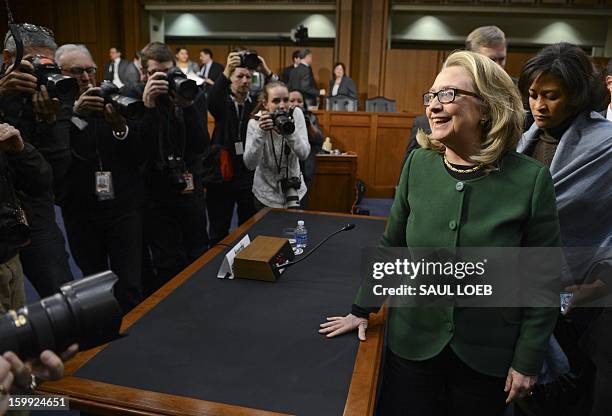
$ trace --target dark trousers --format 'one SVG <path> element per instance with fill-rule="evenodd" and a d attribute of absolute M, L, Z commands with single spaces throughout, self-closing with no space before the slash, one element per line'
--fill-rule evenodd
<path fill-rule="evenodd" d="M 64 237 L 55 219 L 55 208 L 49 195 L 36 198 L 24 198 L 24 204 L 30 225 L 30 244 L 20 250 L 20 257 L 25 274 L 41 297 L 48 297 L 58 292 L 62 284 L 70 281 L 74 278 L 69 266 Z"/>
<path fill-rule="evenodd" d="M 387 349 L 383 373 L 383 377 L 377 414 L 381 416 L 481 416 L 500 416 L 504 414 L 506 394 L 504 390 L 505 378 L 492 377 L 480 373 L 470 368 L 457 357 L 448 345 L 437 357 L 422 361 L 414 361 L 403 359 Z"/>
<path fill-rule="evenodd" d="M 257 212 L 254 205 L 254 196 L 252 192 L 252 181 L 245 181 L 232 181 L 227 183 L 216 185 L 212 185 L 207 188 L 207 206 L 210 223 L 210 230 L 211 246 L 219 242 L 228 235 L 235 204 L 237 207 L 238 221 L 240 226 Z"/>
<path fill-rule="evenodd" d="M 145 238 L 150 250 L 152 264 L 154 271 L 154 281 L 144 281 L 145 294 L 150 294 L 177 274 L 199 257 L 208 249 L 209 243 L 204 196 L 200 187 L 200 192 L 186 195 L 172 196 L 166 200 L 152 200 L 148 202 L 145 214 Z"/>
<path fill-rule="evenodd" d="M 110 212 L 64 212 L 63 216 L 72 255 L 84 275 L 89 275 L 110 269 L 117 275 L 119 279 L 114 288 L 114 293 L 125 314 L 136 306 L 142 299 L 141 265 L 142 243 L 142 216 L 140 210 L 135 209 L 124 211 L 114 210 Z"/>

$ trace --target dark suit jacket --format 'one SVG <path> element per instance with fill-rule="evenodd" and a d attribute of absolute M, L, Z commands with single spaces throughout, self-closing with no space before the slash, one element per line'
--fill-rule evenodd
<path fill-rule="evenodd" d="M 211 65 L 211 67 L 208 74 L 208 78 L 213 81 L 218 80 L 216 79 L 220 76 L 224 69 L 223 65 L 217 62 L 213 61 Z M 199 76 L 204 77 L 204 72 L 205 68 L 206 67 L 202 66 L 198 74 Z"/>
<path fill-rule="evenodd" d="M 426 115 L 420 115 L 414 119 L 412 128 L 408 143 L 402 163 L 402 169 L 410 153 L 414 150 L 420 148 L 420 147 L 416 139 L 416 136 L 419 130 L 424 130 L 426 134 L 430 134 L 431 130 L 428 119 Z"/>
<path fill-rule="evenodd" d="M 283 71 L 281 80 L 286 84 L 290 83 L 289 82 L 291 73 L 295 67 L 293 66 L 295 65 L 291 65 L 287 67 L 283 69 Z"/>
<path fill-rule="evenodd" d="M 336 95 L 339 96 L 345 96 L 351 98 L 357 98 L 357 90 L 356 86 L 354 82 L 351 78 L 347 76 L 343 76 Z M 335 83 L 335 79 L 329 80 L 329 90 L 328 92 L 329 96 L 332 96 L 332 91 Z"/>
<path fill-rule="evenodd" d="M 291 71 L 288 86 L 289 90 L 295 89 L 301 91 L 306 99 L 316 99 L 319 95 L 319 90 L 317 87 L 311 67 L 303 64 L 300 64 Z"/>
<path fill-rule="evenodd" d="M 119 74 L 119 78 L 123 84 L 131 86 L 137 84 L 140 80 L 140 75 L 137 68 L 135 67 L 133 63 L 122 59 L 119 63 L 118 70 Z M 105 68 L 105 73 L 104 80 L 112 81 L 114 77 L 114 62 L 110 61 Z"/>

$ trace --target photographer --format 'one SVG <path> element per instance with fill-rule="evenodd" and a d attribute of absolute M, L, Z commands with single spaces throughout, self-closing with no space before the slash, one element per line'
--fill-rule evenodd
<path fill-rule="evenodd" d="M 255 174 L 253 188 L 256 208 L 260 209 L 266 206 L 276 208 L 300 208 L 299 201 L 306 193 L 306 188 L 300 171 L 299 160 L 305 160 L 308 156 L 310 149 L 304 116 L 301 111 L 293 111 L 293 121 L 289 112 L 289 93 L 285 84 L 279 81 L 267 83 L 259 99 L 254 116 L 249 122 L 244 157 L 244 162 L 248 169 L 255 169 Z"/>
<path fill-rule="evenodd" d="M 247 168 L 243 160 L 248 119 L 256 104 L 256 97 L 251 94 L 253 72 L 261 65 L 267 77 L 272 75 L 258 55 L 251 51 L 242 50 L 230 53 L 223 73 L 208 91 L 209 109 L 215 120 L 215 125 L 210 152 L 204 162 L 207 170 L 204 179 L 207 190 L 207 205 L 210 222 L 210 235 L 212 244 L 216 244 L 228 235 L 235 205 L 237 205 L 238 223 L 243 224 L 256 212 L 252 190 L 253 184 L 253 171 Z"/>
<path fill-rule="evenodd" d="M 139 122 L 143 144 L 142 152 L 146 161 L 144 167 L 145 205 L 145 239 L 150 247 L 153 265 L 156 271 L 156 282 L 142 282 L 148 294 L 171 278 L 204 253 L 208 247 L 208 235 L 206 229 L 205 199 L 202 183 L 202 155 L 210 144 L 206 124 L 207 116 L 205 95 L 198 88 L 194 81 L 188 79 L 175 65 L 174 56 L 168 46 L 159 42 L 152 42 L 144 47 L 141 52 L 142 64 L 147 83 L 134 92 L 143 100 L 146 108 L 144 116 Z"/>
<path fill-rule="evenodd" d="M 74 114 L 71 132 L 72 163 L 63 183 L 62 213 L 72 255 L 84 275 L 94 274 L 108 269 L 108 265 L 120 277 L 114 292 L 125 314 L 139 303 L 142 297 L 141 279 L 142 231 L 142 182 L 139 170 L 140 143 L 133 123 L 129 124 L 119 111 L 127 111 L 116 103 L 121 96 L 108 93 L 119 91 L 114 85 L 106 80 L 101 87 L 96 87 L 96 66 L 88 49 L 84 45 L 66 44 L 57 49 L 55 57 L 64 74 L 75 78 L 79 81 L 80 95 L 74 106 Z"/>
<path fill-rule="evenodd" d="M 300 162 L 300 168 L 302 172 L 307 189 L 307 193 L 301 201 L 301 209 L 308 209 L 308 198 L 310 191 L 311 185 L 314 179 L 316 172 L 316 154 L 321 151 L 324 140 L 322 131 L 316 115 L 311 112 L 307 109 L 305 101 L 302 92 L 298 90 L 291 90 L 289 94 L 289 103 L 291 108 L 299 108 L 304 114 L 308 135 L 308 139 L 311 149 L 307 159 Z"/>
<path fill-rule="evenodd" d="M 0 127 L 0 313 L 23 306 L 25 302 L 24 277 L 18 254 L 21 247 L 28 243 L 29 238 L 27 225 L 21 205 L 16 193 L 18 191 L 34 197 L 48 191 L 51 187 L 50 168 L 48 164 L 40 154 L 32 145 L 23 142 L 20 132 L 11 125 L 2 123 Z"/>
<path fill-rule="evenodd" d="M 53 169 L 53 178 L 57 180 L 63 177 L 70 161 L 69 138 L 68 132 L 71 103 L 70 97 L 66 97 L 64 109 L 57 91 L 46 88 L 57 85 L 53 79 L 49 82 L 49 71 L 58 70 L 52 59 L 56 46 L 50 29 L 25 23 L 17 26 L 23 42 L 24 56 L 18 67 L 12 70 L 16 52 L 16 45 L 11 32 L 6 33 L 3 55 L 5 65 L 0 82 L 0 120 L 9 123 L 19 130 L 24 140 L 37 148 Z M 60 286 L 73 278 L 69 267 L 64 238 L 55 220 L 54 197 L 51 187 L 35 196 L 26 193 L 23 198 L 24 207 L 30 226 L 30 243 L 21 249 L 21 260 L 26 274 L 40 295 L 44 297 L 56 293 Z"/>

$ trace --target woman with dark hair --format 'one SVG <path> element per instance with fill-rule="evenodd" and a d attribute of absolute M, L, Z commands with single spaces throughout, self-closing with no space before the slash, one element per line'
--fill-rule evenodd
<path fill-rule="evenodd" d="M 612 283 L 612 256 L 610 252 L 612 239 L 612 124 L 595 111 L 599 105 L 596 100 L 604 86 L 587 55 L 579 47 L 566 43 L 558 43 L 544 48 L 524 65 L 519 81 L 519 89 L 528 102 L 535 121 L 519 142 L 518 151 L 531 156 L 549 167 L 553 178 L 560 221 L 561 237 L 573 276 L 566 289 L 574 294 L 564 316 L 560 317 L 554 334 L 568 356 L 572 372 L 579 375 L 582 382 L 592 383 L 596 379 L 592 396 L 580 403 L 579 414 L 586 416 L 592 403 L 592 415 L 611 415 L 612 409 L 608 395 L 612 387 L 612 343 L 610 338 L 612 319 L 610 309 L 579 308 L 608 293 Z M 582 248 L 575 256 L 578 247 L 590 247 L 591 254 Z"/>
<path fill-rule="evenodd" d="M 307 159 L 300 162 L 300 166 L 307 189 L 307 193 L 301 201 L 301 209 L 308 209 L 308 198 L 310 188 L 316 173 L 316 155 L 321 150 L 324 139 L 322 131 L 316 115 L 308 110 L 302 92 L 298 90 L 291 90 L 289 93 L 289 104 L 292 108 L 301 110 L 304 114 L 310 147 L 310 152 Z"/>
<path fill-rule="evenodd" d="M 356 99 L 358 95 L 356 86 L 354 82 L 350 77 L 346 75 L 346 70 L 345 66 L 342 62 L 338 62 L 334 64 L 334 79 L 330 80 L 329 85 L 330 96 L 343 96 Z"/>

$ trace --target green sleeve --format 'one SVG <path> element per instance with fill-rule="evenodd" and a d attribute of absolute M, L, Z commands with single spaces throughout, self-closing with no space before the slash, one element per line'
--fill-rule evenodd
<path fill-rule="evenodd" d="M 548 348 L 548 341 L 554 329 L 559 312 L 558 308 L 534 307 L 530 308 L 523 308 L 523 317 L 521 331 L 515 347 L 512 367 L 523 375 L 537 375 L 541 369 L 545 354 Z M 523 247 L 560 247 L 560 231 L 556 201 L 552 179 L 547 168 L 543 167 L 536 178 L 532 200 L 531 217 L 525 230 L 523 241 Z"/>
<path fill-rule="evenodd" d="M 408 202 L 408 190 L 410 168 L 415 155 L 418 151 L 412 151 L 403 167 L 399 182 L 391 209 L 385 231 L 380 241 L 379 246 L 386 247 L 406 247 L 406 227 L 410 209 Z M 360 288 L 355 299 L 355 304 L 363 308 L 380 307 L 385 299 L 380 296 L 373 296 L 372 289 L 375 280 L 371 279 L 363 280 Z"/>

